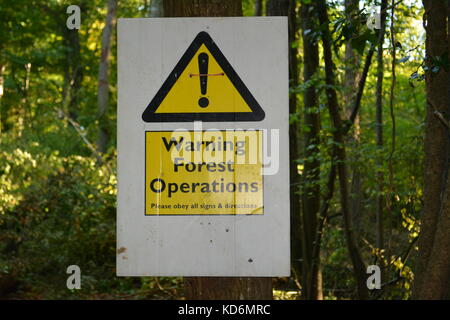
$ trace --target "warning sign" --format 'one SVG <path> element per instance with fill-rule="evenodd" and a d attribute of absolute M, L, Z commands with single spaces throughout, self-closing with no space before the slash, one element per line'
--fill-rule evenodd
<path fill-rule="evenodd" d="M 262 140 L 262 130 L 224 130 L 220 131 L 147 131 L 145 142 L 146 146 L 145 157 L 145 215 L 234 215 L 243 214 L 252 215 L 263 214 Z"/>
<path fill-rule="evenodd" d="M 118 81 L 117 136 L 118 199 L 117 204 L 117 276 L 254 277 L 284 277 L 290 275 L 289 144 L 289 107 L 288 22 L 286 17 L 228 17 L 184 18 L 143 19 L 125 18 L 118 19 L 117 38 L 117 77 Z"/>
<path fill-rule="evenodd" d="M 260 121 L 264 119 L 265 114 L 261 107 L 207 32 L 200 32 L 193 41 L 181 58 L 160 89 L 142 114 L 142 119 L 146 122 L 176 122 L 199 121 Z"/>

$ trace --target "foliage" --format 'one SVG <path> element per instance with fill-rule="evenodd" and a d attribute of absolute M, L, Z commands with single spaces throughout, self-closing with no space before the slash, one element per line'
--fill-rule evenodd
<path fill-rule="evenodd" d="M 57 151 L 47 154 L 16 149 L 2 151 L 0 155 L 0 167 L 3 168 L 0 178 L 2 182 L 0 191 L 1 215 L 0 225 L 2 237 L 1 248 L 2 261 L 9 260 L 14 263 L 7 264 L 2 267 L 18 277 L 18 282 L 23 281 L 31 285 L 38 284 L 64 283 L 66 276 L 63 272 L 70 264 L 77 264 L 90 276 L 84 279 L 87 287 L 94 287 L 98 290 L 104 289 L 105 274 L 111 274 L 114 268 L 115 238 L 114 230 L 115 214 L 116 174 L 110 174 L 105 166 L 98 168 L 94 159 L 75 155 L 64 157 L 59 156 Z M 34 143 L 30 149 L 38 150 L 41 145 Z"/>
<path fill-rule="evenodd" d="M 73 43 L 65 28 L 67 0 L 0 0 L 0 84 L 3 79 L 3 94 L 0 100 L 0 298 L 119 298 L 128 299 L 181 297 L 181 278 L 119 278 L 115 276 L 116 144 L 116 101 L 117 81 L 116 38 L 113 42 L 110 64 L 110 107 L 101 118 L 96 110 L 98 65 L 101 53 L 100 41 L 106 10 L 106 1 L 79 1 L 82 13 L 82 27 L 78 32 L 79 48 Z M 396 126 L 394 146 L 389 91 L 393 78 L 390 69 L 393 58 L 389 27 L 384 45 L 384 68 L 383 114 L 384 146 L 377 146 L 375 130 L 376 61 L 370 68 L 359 114 L 358 139 L 348 138 L 345 143 L 348 155 L 347 165 L 351 172 L 350 185 L 355 171 L 362 174 L 361 194 L 352 194 L 352 199 L 360 197 L 361 208 L 353 217 L 359 246 L 366 264 L 380 263 L 386 276 L 382 292 L 374 292 L 370 298 L 385 299 L 409 299 L 414 274 L 413 268 L 423 206 L 423 137 L 425 113 L 424 75 L 449 69 L 448 55 L 425 57 L 424 40 L 421 24 L 422 8 L 410 1 L 397 3 L 394 31 L 397 49 L 395 90 L 393 95 Z M 290 123 L 298 126 L 300 149 L 319 150 L 313 156 L 296 158 L 302 182 L 298 192 L 302 193 L 311 184 L 318 184 L 323 196 L 327 191 L 327 180 L 332 161 L 333 131 L 326 105 L 324 71 L 322 67 L 310 81 L 300 81 L 298 86 L 289 88 L 296 95 L 299 109 L 290 115 Z M 327 1 L 331 22 L 330 26 L 317 25 L 307 32 L 319 43 L 325 26 L 332 30 L 336 83 L 339 101 L 349 101 L 352 94 L 345 87 L 345 72 L 350 68 L 361 70 L 370 46 L 377 43 L 377 33 L 366 28 L 368 7 L 378 1 L 366 1 L 364 6 L 349 15 L 343 10 L 343 1 Z M 339 188 L 336 182 L 336 191 L 331 200 L 323 237 L 321 262 L 325 299 L 347 299 L 355 297 L 355 284 L 346 246 L 339 197 Z M 318 105 L 308 110 L 321 118 L 319 138 L 313 145 L 304 146 L 304 136 L 311 129 L 304 125 L 303 94 L 307 88 L 315 88 L 319 98 Z M 383 197 L 387 246 L 383 250 L 376 248 L 375 201 L 380 192 Z M 118 17 L 146 17 L 150 1 L 119 1 Z M 106 124 L 110 137 L 107 153 L 100 160 L 85 141 L 94 145 L 101 120 Z M 278 279 L 275 297 L 281 299 L 299 299 L 302 295 L 294 284 L 297 279 Z M 82 290 L 72 292 L 66 289 L 66 267 L 72 264 L 78 264 L 82 271 Z M 80 58 L 79 65 L 82 75 L 80 85 L 76 90 L 74 107 L 68 103 L 72 81 L 69 71 L 78 49 Z M 315 181 L 304 173 L 305 164 L 320 159 L 319 180 Z M 303 68 L 301 31 L 297 29 L 297 37 L 289 47 L 297 50 L 300 75 Z M 359 54 L 357 65 L 352 65 L 344 58 L 347 43 Z M 243 15 L 254 15 L 254 0 L 243 0 Z M 72 112 L 77 113 L 74 119 L 79 131 L 66 118 Z M 312 4 L 312 0 L 296 1 L 298 15 L 301 4 Z M 342 114 L 347 114 L 349 106 L 342 102 Z M 381 172 L 385 179 L 380 182 L 377 174 Z"/>

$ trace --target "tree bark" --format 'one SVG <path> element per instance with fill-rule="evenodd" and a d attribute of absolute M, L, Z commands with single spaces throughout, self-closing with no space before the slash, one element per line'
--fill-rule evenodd
<path fill-rule="evenodd" d="M 99 123 L 99 129 L 97 143 L 97 150 L 102 153 L 106 152 L 107 145 L 110 135 L 108 127 L 106 113 L 109 102 L 109 80 L 108 82 L 109 57 L 111 50 L 111 41 L 116 20 L 117 0 L 109 0 L 105 25 L 102 32 L 102 45 L 101 56 L 99 65 L 98 86 L 98 101 Z"/>
<path fill-rule="evenodd" d="M 390 34 L 391 50 L 391 80 L 389 96 L 389 111 L 391 122 L 391 147 L 389 151 L 388 161 L 388 170 L 389 186 L 388 190 L 389 194 L 387 198 L 387 215 L 386 219 L 387 225 L 384 229 L 385 235 L 387 239 L 387 244 L 385 244 L 385 256 L 390 258 L 391 254 L 392 234 L 393 200 L 392 202 L 395 192 L 395 174 L 394 163 L 395 161 L 394 156 L 396 152 L 396 141 L 397 129 L 396 118 L 394 109 L 395 95 L 395 91 L 397 79 L 396 70 L 397 59 L 396 50 L 397 43 L 395 34 L 396 32 L 394 26 L 395 20 L 396 0 L 391 0 Z"/>
<path fill-rule="evenodd" d="M 320 261 L 320 254 L 321 246 L 324 230 L 328 217 L 328 211 L 332 197 L 333 197 L 335 187 L 336 169 L 336 158 L 333 151 L 333 158 L 327 181 L 327 190 L 323 197 L 318 221 L 318 225 L 316 233 L 316 236 L 313 248 L 313 261 Z M 367 54 L 364 65 L 353 102 L 352 103 L 352 109 L 348 120 L 347 120 L 343 130 L 344 135 L 347 135 L 356 121 L 360 107 L 367 77 L 372 61 L 375 46 L 372 45 Z"/>
<path fill-rule="evenodd" d="M 217 0 L 164 0 L 164 16 L 169 17 L 211 17 L 242 16 L 242 4 L 241 0 L 229 0 L 225 1 Z"/>
<path fill-rule="evenodd" d="M 345 128 L 342 123 L 337 95 L 335 88 L 335 81 L 334 64 L 332 60 L 332 41 L 329 26 L 329 21 L 326 3 L 324 0 L 317 1 L 319 18 L 321 25 L 325 27 L 322 32 L 322 38 L 325 64 L 326 92 L 330 116 L 333 126 L 334 148 L 334 152 L 336 156 L 341 198 L 341 208 L 343 216 L 345 233 L 347 246 L 355 274 L 355 278 L 357 285 L 358 299 L 368 299 L 368 290 L 366 284 L 366 269 L 360 253 L 359 248 L 355 239 L 349 206 L 348 179 L 346 164 L 346 153 L 344 137 Z"/>
<path fill-rule="evenodd" d="M 381 9 L 380 28 L 378 36 L 377 68 L 376 102 L 376 139 L 377 147 L 381 150 L 383 147 L 383 90 L 384 68 L 383 47 L 385 36 L 387 0 L 382 0 L 381 5 Z M 377 187 L 376 210 L 376 247 L 381 251 L 384 247 L 383 207 L 383 196 L 384 176 L 381 167 L 383 163 L 382 159 L 378 158 Z"/>
<path fill-rule="evenodd" d="M 302 272 L 302 244 L 300 196 L 299 193 L 300 177 L 297 166 L 297 162 L 300 157 L 298 139 L 298 121 L 293 121 L 289 127 L 290 173 L 290 182 L 291 186 L 290 190 L 291 240 L 291 267 L 295 280 L 298 281 Z M 283 0 L 268 0 L 266 3 L 266 12 L 267 16 L 288 16 L 289 34 L 289 43 L 294 43 L 297 39 L 298 30 L 297 15 L 295 1 Z M 298 85 L 299 72 L 298 67 L 298 47 L 289 47 L 289 71 L 290 87 L 295 89 Z M 289 100 L 289 112 L 294 119 L 298 119 L 297 93 L 291 89 Z"/>
<path fill-rule="evenodd" d="M 4 77 L 3 75 L 5 70 L 5 66 L 4 64 L 0 64 L 0 142 L 1 144 L 2 130 L 2 107 L 1 102 L 2 104 L 2 99 L 4 91 Z"/>
<path fill-rule="evenodd" d="M 78 93 L 81 87 L 83 77 L 81 55 L 80 49 L 81 50 L 78 31 L 77 29 L 69 30 L 65 25 L 62 32 L 65 46 L 66 46 L 66 66 L 65 81 L 63 95 L 64 105 L 67 106 L 69 115 L 72 119 L 76 120 L 79 112 L 79 100 Z"/>
<path fill-rule="evenodd" d="M 413 296 L 416 299 L 444 299 L 449 290 L 450 274 L 450 201 L 449 158 L 450 146 L 448 120 L 446 126 L 437 115 L 445 115 L 447 118 L 450 113 L 450 85 L 449 72 L 441 67 L 437 73 L 427 72 L 426 77 L 427 101 L 427 108 L 425 136 L 424 206 L 419 243 L 419 253 L 416 268 Z M 449 40 L 450 34 L 447 29 L 448 17 L 448 3 L 444 0 L 424 1 L 426 30 L 427 39 L 426 43 L 427 57 L 426 64 L 430 69 L 434 64 L 433 59 L 449 53 Z"/>
<path fill-rule="evenodd" d="M 316 86 L 312 85 L 306 88 L 303 95 L 304 105 L 304 124 L 308 129 L 305 134 L 304 159 L 302 203 L 302 260 L 303 264 L 302 271 L 302 283 L 304 291 L 304 297 L 309 300 L 316 299 L 323 299 L 322 289 L 320 283 L 320 247 L 316 247 L 317 252 L 313 255 L 318 229 L 318 218 L 320 207 L 320 163 L 318 155 L 319 151 L 320 113 L 313 109 L 318 107 L 318 99 L 316 91 Z M 302 30 L 303 40 L 303 53 L 304 65 L 303 78 L 304 82 L 312 81 L 318 70 L 319 66 L 319 54 L 318 45 L 311 31 L 317 27 L 318 21 L 314 3 L 302 4 L 301 11 Z"/>
<path fill-rule="evenodd" d="M 272 300 L 272 285 L 271 278 L 253 277 L 252 278 L 246 277 L 184 277 L 184 290 L 186 298 L 192 300 Z"/>
<path fill-rule="evenodd" d="M 263 7 L 262 0 L 255 0 L 254 11 L 254 15 L 257 16 L 262 16 L 262 9 Z"/>
<path fill-rule="evenodd" d="M 266 3 L 266 15 L 269 16 L 288 16 L 289 14 L 289 9 L 290 5 L 295 6 L 295 1 L 283 0 L 267 0 Z"/>
<path fill-rule="evenodd" d="M 345 55 L 344 94 L 344 101 L 346 108 L 347 118 L 350 118 L 354 101 L 355 101 L 358 90 L 358 85 L 361 77 L 361 73 L 359 70 L 360 64 L 360 55 L 352 48 L 350 41 L 348 41 L 345 50 Z M 360 229 L 361 213 L 362 185 L 362 175 L 357 165 L 353 170 L 351 176 L 351 213 L 355 228 L 355 233 L 358 234 Z M 345 0 L 345 9 L 347 18 L 349 22 L 354 24 L 353 28 L 358 28 L 358 25 L 353 23 L 355 15 L 357 15 L 359 11 L 359 0 Z M 360 140 L 360 114 L 355 119 L 353 133 L 349 136 L 349 140 L 351 141 L 358 147 Z M 356 157 L 354 161 L 359 160 Z"/>
<path fill-rule="evenodd" d="M 149 15 L 149 17 L 163 17 L 164 15 L 164 9 L 163 4 L 164 0 L 151 0 L 150 10 Z"/>
<path fill-rule="evenodd" d="M 344 86 L 344 102 L 346 107 L 347 113 L 347 117 L 350 118 L 351 106 L 352 103 L 355 99 L 356 91 L 360 77 L 359 69 L 360 61 L 360 57 L 358 53 L 353 48 L 349 40 L 345 47 L 345 63 Z M 349 24 L 351 24 L 353 28 L 357 29 L 359 25 L 354 23 L 354 16 L 358 14 L 359 9 L 359 5 L 358 0 L 345 0 L 345 8 L 346 18 Z M 355 124 L 355 132 L 359 129 L 358 119 L 356 119 Z"/>
<path fill-rule="evenodd" d="M 301 272 L 301 213 L 299 187 L 301 178 L 297 168 L 298 164 L 297 160 L 300 158 L 299 146 L 299 109 L 297 99 L 297 94 L 295 90 L 291 90 L 289 98 L 289 112 L 292 117 L 298 121 L 294 121 L 290 124 L 289 129 L 290 171 L 290 219 L 291 229 L 290 233 L 291 237 L 291 270 L 296 283 L 298 283 Z M 294 46 L 290 46 L 289 51 L 289 70 L 290 88 L 297 89 L 299 82 L 298 48 Z M 288 8 L 289 36 L 289 45 L 298 40 L 298 21 L 295 1 L 291 1 Z"/>
<path fill-rule="evenodd" d="M 268 300 L 272 299 L 272 278 L 268 277 L 267 278 L 255 277 L 249 278 L 227 277 L 185 277 L 184 281 L 185 295 L 187 299 L 212 299 L 216 300 L 261 299 Z M 213 17 L 242 16 L 242 5 L 241 0 L 230 0 L 226 1 L 208 0 L 164 0 L 164 13 L 166 17 Z"/>

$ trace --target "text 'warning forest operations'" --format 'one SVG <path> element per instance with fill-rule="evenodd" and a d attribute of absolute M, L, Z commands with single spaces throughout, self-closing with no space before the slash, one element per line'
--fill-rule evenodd
<path fill-rule="evenodd" d="M 238 131 L 225 130 L 219 131 L 147 131 L 145 137 L 146 152 L 145 195 L 145 215 L 225 215 L 248 214 L 263 214 L 262 136 L 263 132 L 259 130 L 246 130 Z"/>

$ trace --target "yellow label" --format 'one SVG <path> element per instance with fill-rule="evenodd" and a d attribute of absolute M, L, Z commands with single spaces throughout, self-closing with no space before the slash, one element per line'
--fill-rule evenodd
<path fill-rule="evenodd" d="M 155 112 L 158 113 L 217 113 L 228 112 L 233 113 L 248 112 L 252 111 L 241 95 L 205 45 L 203 44 L 186 67 L 165 97 Z M 207 80 L 204 89 L 204 94 L 202 94 L 201 89 L 200 79 L 199 56 L 202 53 L 208 56 Z M 206 107 L 200 107 L 198 101 L 207 98 L 208 104 Z"/>
<path fill-rule="evenodd" d="M 145 215 L 225 215 L 248 214 L 263 214 L 262 140 L 262 131 L 258 130 L 232 131 L 182 131 L 178 132 L 164 131 L 147 131 L 145 138 L 146 147 L 145 200 Z"/>

